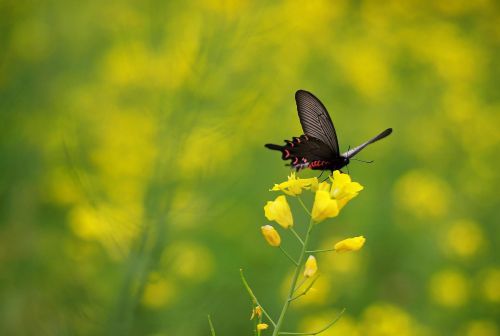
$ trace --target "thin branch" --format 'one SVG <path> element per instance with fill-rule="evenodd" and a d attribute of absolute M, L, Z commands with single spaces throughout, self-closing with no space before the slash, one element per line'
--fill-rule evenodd
<path fill-rule="evenodd" d="M 311 213 L 310 212 L 304 203 L 299 195 L 297 195 L 297 199 L 298 199 L 301 205 L 308 215 L 311 216 Z"/>
<path fill-rule="evenodd" d="M 274 327 L 277 325 L 259 302 L 253 292 L 245 278 L 243 273 L 243 269 L 240 269 L 240 276 L 245 288 L 249 294 L 254 305 L 262 307 L 261 308 L 263 313 Z"/>
<path fill-rule="evenodd" d="M 309 285 L 305 288 L 303 292 L 290 299 L 290 301 L 293 301 L 301 297 L 302 296 L 306 295 L 310 289 L 311 289 L 315 282 L 319 279 L 319 275 L 313 279 Z"/>
<path fill-rule="evenodd" d="M 294 290 L 295 293 L 308 279 L 307 277 L 304 277 L 301 282 L 297 285 L 296 286 Z"/>
<path fill-rule="evenodd" d="M 333 248 L 331 249 L 326 249 L 314 250 L 306 251 L 306 253 L 317 253 L 326 252 L 337 251 Z"/>
<path fill-rule="evenodd" d="M 346 309 L 344 308 L 343 308 L 336 318 L 331 322 L 323 328 L 315 332 L 306 333 L 292 332 L 281 332 L 278 334 L 283 335 L 317 335 L 327 330 L 328 329 L 337 322 L 344 313 Z"/>
<path fill-rule="evenodd" d="M 296 266 L 298 266 L 298 263 L 283 249 L 280 245 L 279 247 L 280 249 L 287 258 Z"/>
<path fill-rule="evenodd" d="M 210 315 L 207 315 L 208 319 L 209 327 L 210 325 L 211 336 L 216 336 L 215 330 L 211 319 Z"/>
<path fill-rule="evenodd" d="M 293 228 L 294 227 L 290 227 L 290 230 L 299 241 L 300 242 L 302 246 L 304 246 L 304 242 L 300 236 L 298 234 Z"/>

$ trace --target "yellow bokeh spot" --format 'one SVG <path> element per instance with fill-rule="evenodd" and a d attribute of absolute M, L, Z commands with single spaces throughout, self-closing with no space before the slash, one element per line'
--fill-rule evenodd
<path fill-rule="evenodd" d="M 400 178 L 394 188 L 394 194 L 396 203 L 401 209 L 411 213 L 418 218 L 423 219 L 437 218 L 443 216 L 448 211 L 450 200 L 450 191 L 448 186 L 444 181 L 433 175 L 427 172 L 415 170 L 409 172 Z"/>
<path fill-rule="evenodd" d="M 484 298 L 489 301 L 495 303 L 500 303 L 500 268 L 491 268 L 483 272 L 481 284 L 481 291 Z"/>
<path fill-rule="evenodd" d="M 74 233 L 79 237 L 85 240 L 92 241 L 96 241 L 103 245 L 112 258 L 117 259 L 121 259 L 126 256 L 126 252 L 132 240 L 140 230 L 136 216 L 128 209 L 124 209 L 120 207 L 113 207 L 102 205 L 96 208 L 84 205 L 73 207 L 69 215 L 69 224 Z"/>
<path fill-rule="evenodd" d="M 461 257 L 470 257 L 476 254 L 480 248 L 484 245 L 485 240 L 480 226 L 475 222 L 468 220 L 459 220 L 452 224 L 446 234 L 445 243 L 443 246 L 448 250 Z"/>
<path fill-rule="evenodd" d="M 362 94 L 369 98 L 380 98 L 383 91 L 387 89 L 391 82 L 389 67 L 390 65 L 388 56 L 384 51 L 384 49 L 369 43 L 369 41 L 351 41 L 338 46 L 339 50 L 334 55 L 344 71 L 347 80 Z"/>
<path fill-rule="evenodd" d="M 178 242 L 173 244 L 163 252 L 161 261 L 164 268 L 170 270 L 175 275 L 183 279 L 190 280 L 194 282 L 202 282 L 208 279 L 214 271 L 215 264 L 214 259 L 210 250 L 204 246 L 198 243 L 185 241 L 186 242 Z"/>
<path fill-rule="evenodd" d="M 485 320 L 476 320 L 468 323 L 465 328 L 464 336 L 498 336 L 499 332 L 498 328 L 493 321 Z"/>
<path fill-rule="evenodd" d="M 157 273 L 152 273 L 149 278 L 149 280 L 144 289 L 142 300 L 142 304 L 150 308 L 155 309 L 163 308 L 169 304 L 175 296 L 175 288 L 172 282 L 162 277 Z"/>
<path fill-rule="evenodd" d="M 333 291 L 332 284 L 334 280 L 326 274 L 322 273 L 311 289 L 307 292 L 308 293 L 295 301 L 294 300 L 294 305 L 298 307 L 315 306 L 319 306 L 335 301 L 338 295 Z M 304 284 L 298 292 L 299 293 L 306 289 L 308 285 L 313 278 L 311 278 Z M 287 282 L 288 287 L 289 286 L 290 282 Z"/>
<path fill-rule="evenodd" d="M 321 257 L 323 261 L 321 266 L 325 273 L 333 272 L 342 274 L 349 277 L 357 275 L 361 271 L 363 267 L 363 262 L 364 254 L 354 253 L 324 253 Z M 342 237 L 335 236 L 327 239 L 321 243 L 319 249 L 331 249 Z"/>
<path fill-rule="evenodd" d="M 363 314 L 362 320 L 360 324 L 361 328 L 361 334 L 368 336 L 391 336 L 395 335 L 402 336 L 406 336 L 419 335 L 419 327 L 412 319 L 410 315 L 398 307 L 387 303 L 383 303 L 370 306 L 366 308 Z"/>
<path fill-rule="evenodd" d="M 320 313 L 320 314 L 311 315 L 304 318 L 302 320 L 299 324 L 299 330 L 304 333 L 317 331 L 322 329 L 338 316 L 341 311 L 335 310 L 329 310 Z M 336 336 L 341 335 L 356 336 L 360 336 L 362 335 L 358 327 L 354 318 L 344 313 L 335 324 L 325 331 L 320 334 L 323 336 Z"/>
<path fill-rule="evenodd" d="M 430 294 L 433 301 L 440 305 L 447 307 L 458 307 L 462 306 L 467 302 L 469 295 L 469 286 L 468 281 L 463 274 L 456 270 L 443 270 L 433 275 L 430 281 L 429 286 Z"/>
<path fill-rule="evenodd" d="M 106 224 L 94 208 L 86 206 L 79 206 L 74 208 L 73 208 L 70 214 L 70 223 L 71 227 L 76 235 L 84 239 L 94 239 L 99 238 L 106 234 Z"/>

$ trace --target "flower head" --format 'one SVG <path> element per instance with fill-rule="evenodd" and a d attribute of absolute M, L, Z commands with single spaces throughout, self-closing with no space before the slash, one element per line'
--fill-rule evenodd
<path fill-rule="evenodd" d="M 268 327 L 268 324 L 264 323 L 261 323 L 257 324 L 257 330 L 261 331 L 262 330 L 268 329 L 269 325 Z"/>
<path fill-rule="evenodd" d="M 312 255 L 310 255 L 307 260 L 305 264 L 304 276 L 307 277 L 312 277 L 317 271 L 318 270 L 316 258 Z"/>
<path fill-rule="evenodd" d="M 264 208 L 265 215 L 267 219 L 271 221 L 275 221 L 283 227 L 286 228 L 293 226 L 293 219 L 291 211 L 288 203 L 284 195 L 280 195 L 273 201 L 268 201 Z"/>
<path fill-rule="evenodd" d="M 317 177 L 304 179 L 296 178 L 296 173 L 292 172 L 288 178 L 288 180 L 279 184 L 275 184 L 271 190 L 274 191 L 281 190 L 286 194 L 290 196 L 295 196 L 301 194 L 303 189 L 310 189 L 315 187 L 318 183 Z"/>
<path fill-rule="evenodd" d="M 356 237 L 345 239 L 335 244 L 334 248 L 336 252 L 341 252 L 356 251 L 360 250 L 363 246 L 366 240 L 363 236 L 360 236 Z"/>
<path fill-rule="evenodd" d="M 276 247 L 280 246 L 281 242 L 281 240 L 280 236 L 273 226 L 269 225 L 266 225 L 261 227 L 261 231 L 268 244 L 274 247 Z"/>
<path fill-rule="evenodd" d="M 311 215 L 313 220 L 318 223 L 328 218 L 335 217 L 339 214 L 339 208 L 337 200 L 331 198 L 330 192 L 323 190 L 317 190 L 315 196 L 315 198 Z"/>
<path fill-rule="evenodd" d="M 332 184 L 330 192 L 331 196 L 337 200 L 338 204 L 340 210 L 352 199 L 357 196 L 359 192 L 363 189 L 363 186 L 357 182 L 352 182 L 350 176 L 341 172 L 337 170 L 333 172 L 332 177 L 330 177 Z"/>

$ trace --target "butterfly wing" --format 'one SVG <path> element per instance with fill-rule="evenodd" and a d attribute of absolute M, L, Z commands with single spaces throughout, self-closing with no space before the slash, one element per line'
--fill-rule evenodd
<path fill-rule="evenodd" d="M 309 136 L 317 139 L 325 143 L 329 148 L 333 157 L 339 157 L 339 146 L 335 130 L 329 114 L 327 110 L 320 100 L 311 93 L 304 90 L 298 90 L 295 95 L 296 103 L 299 117 L 304 133 Z"/>
<path fill-rule="evenodd" d="M 386 137 L 392 133 L 392 128 L 388 128 L 376 136 L 362 144 L 358 146 L 353 148 L 342 154 L 342 156 L 346 158 L 350 158 L 357 154 L 357 153 L 370 144 L 382 139 Z"/>

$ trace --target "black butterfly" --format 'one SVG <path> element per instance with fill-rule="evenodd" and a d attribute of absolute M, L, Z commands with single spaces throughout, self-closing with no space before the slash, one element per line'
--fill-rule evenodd
<path fill-rule="evenodd" d="M 291 160 L 291 166 L 297 170 L 308 168 L 315 170 L 339 170 L 348 164 L 350 159 L 368 145 L 386 137 L 392 133 L 392 128 L 388 128 L 373 138 L 358 146 L 353 148 L 342 154 L 340 154 L 338 142 L 334 127 L 328 112 L 320 100 L 311 93 L 303 90 L 298 90 L 295 95 L 296 104 L 300 121 L 304 134 L 299 137 L 293 137 L 293 140 L 285 140 L 286 144 L 283 146 L 272 144 L 264 145 L 269 149 L 282 151 L 282 160 Z"/>

